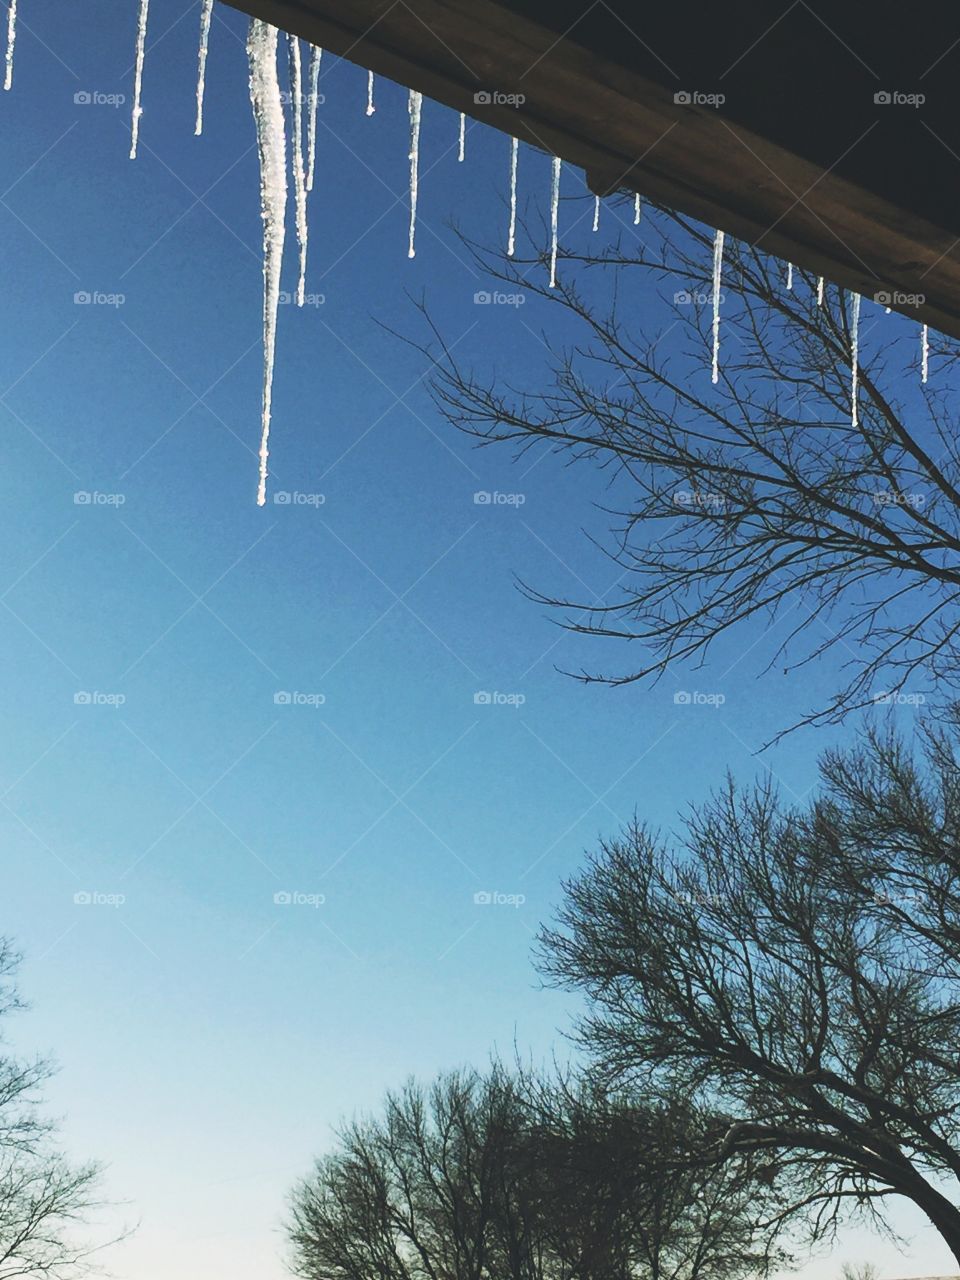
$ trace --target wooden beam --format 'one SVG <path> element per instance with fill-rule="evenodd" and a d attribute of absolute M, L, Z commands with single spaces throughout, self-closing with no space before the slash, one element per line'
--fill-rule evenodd
<path fill-rule="evenodd" d="M 549 6 L 514 0 L 229 0 L 234 6 L 581 167 L 595 192 L 637 191 L 866 296 L 887 295 L 891 307 L 960 339 L 960 203 L 949 193 L 960 188 L 960 141 L 955 137 L 953 96 L 945 110 L 924 116 L 914 107 L 873 98 L 886 92 L 908 94 L 923 69 L 884 62 L 890 83 L 816 14 L 817 24 L 803 30 L 805 45 L 758 0 L 736 6 L 759 15 L 761 37 L 736 59 L 729 71 L 700 71 L 701 82 L 683 82 L 671 66 L 704 5 L 675 5 L 656 17 L 658 49 L 630 33 L 625 13 L 638 22 L 637 6 L 577 4 L 569 0 Z M 808 70 L 807 94 L 821 94 L 805 125 L 770 96 L 777 69 L 796 80 L 798 64 Z M 906 39 L 902 20 L 883 33 L 881 51 L 896 53 Z M 733 103 L 686 102 L 683 95 L 720 96 L 719 83 Z M 957 26 L 960 15 L 936 2 L 937 14 Z M 953 28 L 940 23 L 938 46 L 946 50 Z M 956 73 L 948 61 L 925 85 L 931 94 L 942 72 Z M 627 33 L 617 42 L 611 12 Z M 886 12 L 883 0 L 863 12 Z M 602 25 L 593 12 L 607 11 Z"/>

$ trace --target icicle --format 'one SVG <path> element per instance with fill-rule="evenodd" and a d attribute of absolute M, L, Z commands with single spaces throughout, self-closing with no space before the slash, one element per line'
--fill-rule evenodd
<path fill-rule="evenodd" d="M 376 109 L 374 103 L 374 85 L 375 77 L 373 71 L 368 71 L 367 94 L 366 114 L 368 117 L 373 115 Z"/>
<path fill-rule="evenodd" d="M 322 55 L 322 48 L 311 46 L 309 69 L 309 85 L 308 150 L 308 159 L 306 179 L 306 190 L 311 192 L 313 188 L 316 148 L 316 136 L 319 74 Z"/>
<path fill-rule="evenodd" d="M 12 87 L 14 51 L 16 34 L 17 0 L 8 0 L 7 40 L 5 58 L 4 90 L 9 91 Z"/>
<path fill-rule="evenodd" d="M 817 294 L 817 306 L 822 308 L 824 297 L 824 288 L 825 282 L 823 276 L 818 277 Z"/>
<path fill-rule="evenodd" d="M 786 281 L 786 288 L 789 292 L 793 290 L 793 264 L 788 262 Z"/>
<path fill-rule="evenodd" d="M 851 344 L 851 420 L 852 426 L 857 427 L 859 423 L 858 404 L 859 372 L 858 368 L 859 350 L 859 323 L 861 296 L 855 292 L 852 297 Z"/>
<path fill-rule="evenodd" d="M 513 257 L 515 250 L 516 215 L 517 211 L 517 179 L 518 157 L 518 139 L 514 136 L 511 140 L 510 180 L 510 218 L 509 222 L 507 255 Z"/>
<path fill-rule="evenodd" d="M 639 225 L 641 218 L 641 198 L 639 193 L 635 194 L 634 209 L 634 225 Z"/>
<path fill-rule="evenodd" d="M 921 330 L 921 380 L 924 385 L 928 380 L 929 358 L 929 345 L 928 324 L 923 324 Z"/>
<path fill-rule="evenodd" d="M 213 0 L 202 0 L 199 50 L 198 59 L 198 74 L 196 94 L 196 112 L 195 135 L 199 137 L 202 133 L 203 119 L 203 106 L 205 90 L 205 73 L 212 13 L 213 7 Z"/>
<path fill-rule="evenodd" d="M 715 384 L 719 381 L 719 360 L 720 300 L 720 291 L 723 255 L 724 237 L 724 232 L 718 228 L 715 234 L 713 263 L 712 300 L 713 313 L 712 320 L 712 369 L 711 380 Z"/>
<path fill-rule="evenodd" d="M 250 70 L 250 96 L 256 127 L 260 167 L 261 213 L 263 224 L 263 334 L 264 356 L 261 441 L 259 455 L 258 505 L 265 505 L 274 357 L 287 198 L 286 145 L 283 108 L 277 72 L 278 30 L 262 20 L 252 18 L 249 29 L 247 47 Z"/>
<path fill-rule="evenodd" d="M 461 112 L 459 118 L 459 138 L 458 161 L 462 163 L 465 159 L 465 146 L 466 118 L 465 113 Z"/>
<path fill-rule="evenodd" d="M 553 156 L 552 161 L 551 198 L 550 210 L 551 222 L 551 244 L 549 288 L 556 288 L 556 267 L 558 248 L 558 224 L 560 179 L 562 162 L 559 157 Z"/>
<path fill-rule="evenodd" d="M 292 34 L 288 36 L 290 61 L 290 79 L 293 126 L 291 142 L 291 157 L 294 179 L 296 229 L 299 251 L 299 276 L 296 302 L 299 307 L 304 306 L 304 297 L 308 239 L 307 212 L 303 149 L 303 114 L 302 69 L 299 38 Z"/>
<path fill-rule="evenodd" d="M 408 254 L 409 259 L 415 257 L 415 236 L 419 178 L 419 149 L 422 103 L 422 93 L 410 89 L 408 99 L 408 111 L 410 118 L 410 148 L 409 152 L 410 170 L 410 212 Z"/>
<path fill-rule="evenodd" d="M 131 146 L 128 158 L 136 159 L 140 118 L 142 114 L 141 97 L 143 68 L 144 62 L 149 0 L 140 0 L 136 46 L 134 93 L 131 128 Z"/>
<path fill-rule="evenodd" d="M 600 207 L 600 200 L 599 196 L 595 196 L 594 210 L 592 228 L 593 232 L 597 232 L 599 229 Z"/>

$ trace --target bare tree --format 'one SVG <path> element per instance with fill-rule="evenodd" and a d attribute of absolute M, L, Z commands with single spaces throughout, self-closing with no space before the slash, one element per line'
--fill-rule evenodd
<path fill-rule="evenodd" d="M 55 1126 L 38 1111 L 42 1086 L 51 1074 L 50 1064 L 42 1059 L 22 1061 L 0 1048 L 0 1280 L 13 1280 L 18 1277 L 49 1277 L 53 1280 L 69 1280 L 84 1272 L 96 1247 L 83 1238 L 82 1229 L 90 1212 L 98 1205 L 96 1192 L 99 1170 L 93 1165 L 72 1165 L 57 1150 Z M 22 1007 L 14 981 L 19 959 L 8 941 L 0 938 L 0 1019 Z"/>
<path fill-rule="evenodd" d="M 857 750 L 824 758 L 822 793 L 806 808 L 789 810 L 769 785 L 741 794 L 731 785 L 690 817 L 677 847 L 636 823 L 603 847 L 568 887 L 559 926 L 543 932 L 544 967 L 557 981 L 584 989 L 591 1003 L 580 1033 L 604 1079 L 682 1092 L 725 1119 L 705 1126 L 699 1148 L 686 1154 L 691 1163 L 752 1156 L 759 1190 L 769 1191 L 769 1225 L 803 1225 L 815 1240 L 830 1238 L 847 1210 L 864 1211 L 883 1227 L 887 1200 L 901 1196 L 919 1206 L 960 1261 L 960 766 L 955 729 L 928 733 L 920 760 L 890 734 L 874 734 Z"/>
<path fill-rule="evenodd" d="M 698 1169 L 692 1175 L 650 1163 L 669 1130 L 666 1112 L 537 1083 L 514 1079 L 497 1067 L 488 1074 L 458 1073 L 441 1077 L 427 1092 L 413 1084 L 388 1097 L 382 1116 L 350 1125 L 341 1133 L 338 1145 L 293 1192 L 290 1231 L 294 1273 L 312 1280 L 628 1280 L 642 1275 L 661 1280 L 714 1280 L 763 1271 L 770 1256 L 764 1249 L 750 1250 L 754 1238 L 745 1183 L 730 1170 Z"/>
<path fill-rule="evenodd" d="M 558 288 L 545 287 L 542 254 L 513 259 L 464 239 L 482 273 L 557 306 L 556 325 L 543 335 L 550 369 L 528 385 L 513 389 L 493 372 L 466 368 L 436 330 L 434 397 L 445 417 L 484 442 L 511 442 L 519 454 L 539 445 L 602 471 L 610 487 L 611 540 L 606 549 L 620 574 L 615 595 L 573 600 L 529 589 L 535 598 L 561 609 L 571 630 L 638 641 L 643 656 L 627 672 L 578 675 L 617 684 L 660 675 L 677 659 L 703 660 L 716 638 L 736 629 L 752 642 L 772 622 L 784 618 L 783 639 L 774 661 L 798 666 L 835 648 L 847 669 L 837 693 L 802 722 L 833 721 L 924 671 L 956 684 L 960 617 L 960 438 L 956 351 L 937 335 L 930 335 L 931 380 L 920 384 L 920 331 L 865 299 L 858 333 L 856 412 L 852 412 L 854 329 L 852 296 L 829 285 L 821 298 L 817 279 L 795 270 L 787 288 L 783 263 L 728 238 L 722 282 L 722 354 L 717 385 L 711 385 L 712 233 L 677 214 L 649 209 L 639 242 L 632 230 L 604 253 L 562 252 Z"/>

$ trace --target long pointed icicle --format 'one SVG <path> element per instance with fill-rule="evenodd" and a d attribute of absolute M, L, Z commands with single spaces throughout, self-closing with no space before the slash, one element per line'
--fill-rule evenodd
<path fill-rule="evenodd" d="M 593 233 L 599 231 L 600 208 L 600 197 L 595 195 L 594 211 L 593 216 L 592 229 Z"/>
<path fill-rule="evenodd" d="M 286 147 L 283 107 L 277 71 L 278 30 L 261 20 L 251 19 L 247 43 L 250 72 L 250 96 L 255 121 L 260 165 L 261 212 L 263 224 L 263 334 L 264 356 L 261 431 L 257 504 L 263 506 L 266 500 L 273 371 L 287 200 Z"/>
<path fill-rule="evenodd" d="M 558 248 L 558 229 L 560 181 L 562 162 L 559 157 L 553 156 L 552 161 L 550 213 L 551 223 L 551 243 L 549 288 L 555 288 L 557 283 L 556 274 L 556 268 Z"/>
<path fill-rule="evenodd" d="M 859 424 L 858 396 L 859 392 L 859 324 L 861 297 L 860 293 L 854 293 L 852 297 L 851 340 L 851 424 L 856 428 Z"/>
<path fill-rule="evenodd" d="M 458 157 L 459 162 L 465 161 L 465 148 L 466 118 L 465 113 L 461 112 L 459 118 L 459 134 Z"/>
<path fill-rule="evenodd" d="M 634 225 L 639 225 L 641 218 L 641 198 L 638 192 L 636 193 L 634 203 Z"/>
<path fill-rule="evenodd" d="M 288 36 L 293 128 L 291 142 L 291 157 L 294 180 L 296 230 L 299 250 L 299 275 L 296 302 L 299 307 L 304 306 L 304 296 L 308 241 L 307 208 L 303 150 L 303 100 L 302 67 L 299 38 L 292 34 Z"/>
<path fill-rule="evenodd" d="M 712 289 L 712 367 L 711 380 L 715 385 L 719 379 L 720 319 L 720 291 L 722 271 L 724 236 L 724 232 L 717 228 L 714 243 Z"/>
<path fill-rule="evenodd" d="M 824 294 L 825 280 L 823 276 L 818 277 L 817 292 L 817 307 L 823 307 Z"/>
<path fill-rule="evenodd" d="M 510 178 L 510 217 L 509 222 L 507 252 L 508 256 L 514 256 L 515 250 L 516 217 L 517 213 L 517 180 L 518 158 L 518 139 L 514 136 L 511 140 Z"/>
<path fill-rule="evenodd" d="M 5 57 L 5 68 L 3 88 L 8 91 L 12 88 L 14 57 L 14 52 L 16 37 L 17 0 L 8 0 L 7 39 Z"/>
<path fill-rule="evenodd" d="M 306 189 L 309 193 L 313 189 L 316 151 L 317 116 L 319 75 L 322 55 L 322 48 L 311 45 L 309 67 L 309 105 L 308 128 L 308 155 L 306 179 Z"/>
<path fill-rule="evenodd" d="M 373 115 L 376 110 L 374 99 L 374 92 L 375 76 L 373 71 L 368 71 L 366 112 L 365 113 L 368 117 Z"/>
<path fill-rule="evenodd" d="M 786 287 L 788 291 L 793 291 L 793 286 L 794 268 L 792 262 L 787 264 Z"/>
<path fill-rule="evenodd" d="M 201 136 L 203 123 L 203 109 L 205 90 L 205 75 L 209 41 L 209 37 L 213 7 L 213 0 L 202 0 L 199 49 L 198 56 L 198 73 L 196 95 L 196 111 L 195 136 Z"/>
<path fill-rule="evenodd" d="M 928 324 L 923 324 L 921 328 L 921 380 L 924 385 L 928 382 L 929 363 L 929 341 Z"/>
<path fill-rule="evenodd" d="M 141 101 L 143 68 L 144 64 L 149 0 L 140 0 L 136 45 L 134 91 L 131 124 L 131 145 L 129 157 L 135 160 L 137 153 L 140 119 L 142 115 Z"/>
<path fill-rule="evenodd" d="M 410 148 L 409 152 L 410 172 L 409 186 L 410 192 L 410 212 L 408 250 L 408 257 L 412 259 L 415 255 L 415 238 L 417 206 L 419 190 L 419 154 L 422 105 L 422 93 L 410 89 L 408 100 L 408 111 L 410 118 Z"/>

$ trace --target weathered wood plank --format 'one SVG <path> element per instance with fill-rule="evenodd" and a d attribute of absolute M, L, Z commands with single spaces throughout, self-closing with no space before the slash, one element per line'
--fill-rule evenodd
<path fill-rule="evenodd" d="M 752 10 L 762 36 L 748 47 L 753 28 L 744 27 L 745 54 L 727 71 L 715 71 L 713 83 L 685 85 L 709 93 L 722 83 L 731 101 L 720 109 L 675 101 L 683 85 L 679 46 L 690 43 L 700 5 L 678 6 L 656 17 L 656 48 L 626 32 L 616 45 L 608 4 L 604 25 L 591 18 L 594 8 L 567 0 L 559 8 L 511 0 L 229 0 L 238 7 L 583 168 L 594 191 L 637 190 L 865 295 L 891 294 L 894 308 L 960 338 L 960 202 L 948 192 L 960 189 L 960 148 L 951 114 L 910 115 L 911 108 L 873 104 L 877 86 L 910 89 L 910 76 L 923 79 L 926 54 L 905 43 L 902 25 L 873 36 L 869 54 L 876 60 L 877 40 L 885 38 L 892 55 L 905 48 L 914 61 L 904 70 L 906 54 L 876 70 L 819 18 L 798 43 L 796 33 L 756 0 L 737 6 L 741 17 Z M 787 83 L 807 67 L 810 92 L 828 95 L 810 111 L 809 129 L 771 98 L 771 59 L 777 62 Z M 520 106 L 477 101 L 474 95 L 524 95 Z M 955 26 L 960 14 L 935 3 L 922 21 L 952 13 Z M 926 81 L 931 94 L 951 67 L 947 64 Z M 948 61 L 950 29 L 941 22 L 939 38 Z M 582 10 L 582 18 L 566 33 L 561 25 Z M 700 48 L 700 81 L 710 76 Z M 620 8 L 639 22 L 639 5 Z M 818 87 L 817 69 L 831 77 Z M 922 295 L 919 306 L 899 300 Z M 887 5 L 871 7 L 882 17 Z"/>

